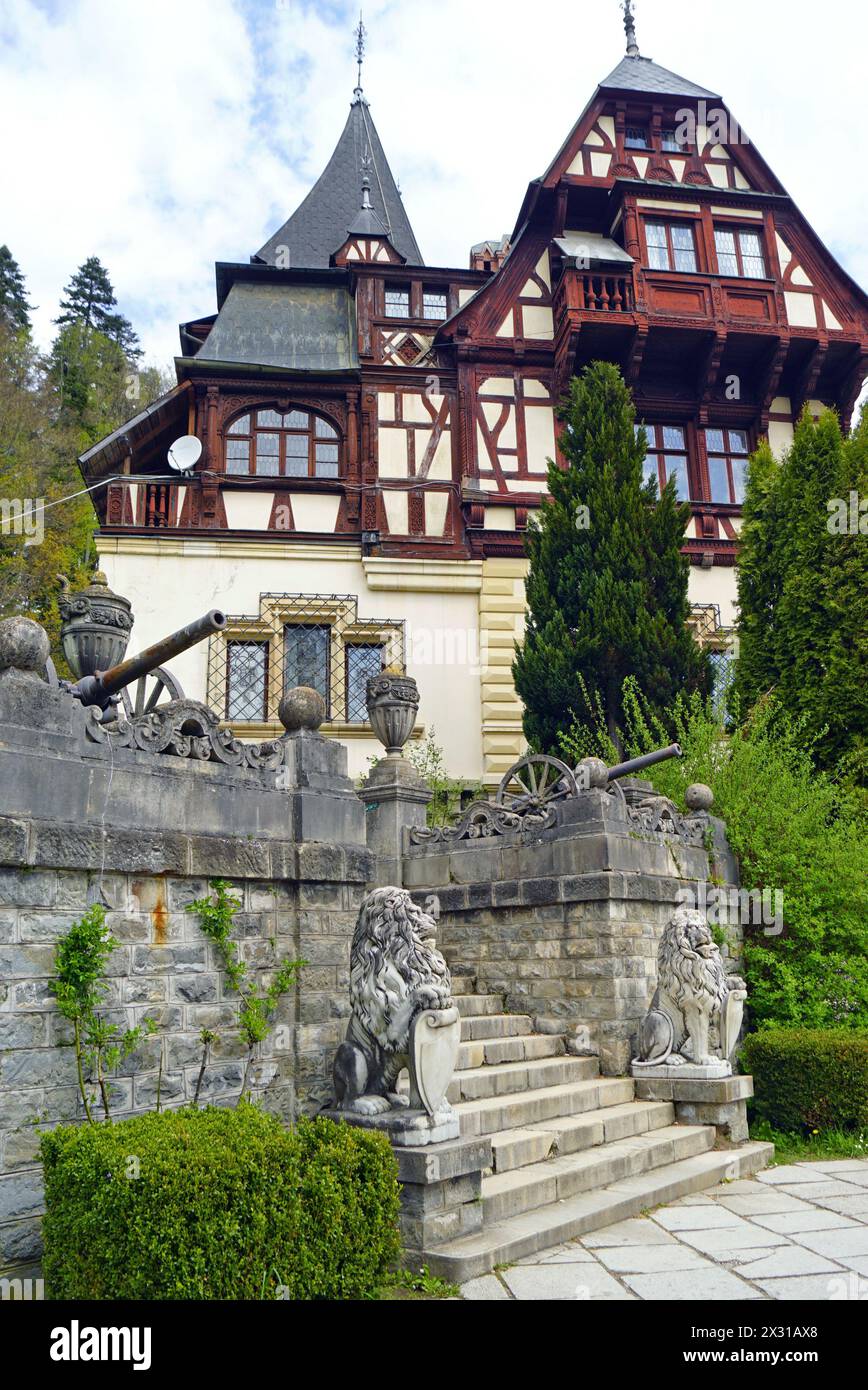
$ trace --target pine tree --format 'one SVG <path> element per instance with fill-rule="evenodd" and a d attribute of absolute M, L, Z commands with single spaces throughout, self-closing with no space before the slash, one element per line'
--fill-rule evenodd
<path fill-rule="evenodd" d="M 117 301 L 108 273 L 97 257 L 91 256 L 80 266 L 64 290 L 60 305 L 61 312 L 54 322 L 60 328 L 80 323 L 86 331 L 94 330 L 117 344 L 128 358 L 137 359 L 141 354 L 137 336 L 129 321 L 117 311 Z"/>
<path fill-rule="evenodd" d="M 673 479 L 658 497 L 656 482 L 643 480 L 644 433 L 634 431 L 635 413 L 628 390 L 615 366 L 597 361 L 573 382 L 561 416 L 566 426 L 561 444 L 568 468 L 549 462 L 548 493 L 537 520 L 528 526 L 527 628 L 513 667 L 516 688 L 525 705 L 524 730 L 530 744 L 539 751 L 557 753 L 584 683 L 593 701 L 600 700 L 611 739 L 620 748 L 623 681 L 633 675 L 654 710 L 663 712 L 679 691 L 711 692 L 711 666 L 686 625 L 690 609 L 687 593 L 689 566 L 681 550 L 690 507 L 677 501 Z"/>
<path fill-rule="evenodd" d="M 26 294 L 24 278 L 19 266 L 8 247 L 4 244 L 0 248 L 0 320 L 14 331 L 30 332 L 31 324 L 29 314 L 33 306 L 28 303 Z"/>

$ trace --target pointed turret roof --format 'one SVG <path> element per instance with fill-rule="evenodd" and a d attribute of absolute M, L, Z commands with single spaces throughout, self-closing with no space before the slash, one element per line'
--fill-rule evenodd
<path fill-rule="evenodd" d="M 285 223 L 261 248 L 254 259 L 271 264 L 286 265 L 287 254 L 278 248 L 287 247 L 289 265 L 294 268 L 319 268 L 328 266 L 330 257 L 346 240 L 348 229 L 354 228 L 359 212 L 360 177 L 367 160 L 370 171 L 370 207 L 395 248 L 413 265 L 424 264 L 418 245 L 364 96 L 357 88 L 343 132 L 324 171 L 305 199 Z"/>
<path fill-rule="evenodd" d="M 600 88 L 671 96 L 718 99 L 716 94 L 658 65 L 641 54 L 637 39 L 633 0 L 621 0 L 626 38 L 626 55 L 608 77 L 600 83 Z"/>
<path fill-rule="evenodd" d="M 637 53 L 626 55 L 609 75 L 600 84 L 601 88 L 693 98 L 719 99 L 718 95 L 674 73 Z"/>

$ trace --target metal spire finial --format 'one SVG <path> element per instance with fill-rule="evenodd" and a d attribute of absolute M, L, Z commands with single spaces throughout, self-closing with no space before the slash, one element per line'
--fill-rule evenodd
<path fill-rule="evenodd" d="M 362 11 L 360 13 L 359 23 L 355 32 L 356 36 L 356 55 L 358 71 L 357 80 L 357 86 L 354 93 L 356 97 L 361 97 L 362 93 L 362 67 L 365 54 L 367 31 L 363 23 Z"/>
<path fill-rule="evenodd" d="M 641 56 L 636 37 L 635 20 L 633 9 L 632 0 L 621 0 L 621 5 L 624 15 L 624 25 L 627 42 L 626 56 L 635 57 Z"/>
<path fill-rule="evenodd" d="M 369 149 L 366 149 L 361 161 L 362 185 L 362 210 L 372 209 L 370 197 L 370 173 L 373 163 Z"/>

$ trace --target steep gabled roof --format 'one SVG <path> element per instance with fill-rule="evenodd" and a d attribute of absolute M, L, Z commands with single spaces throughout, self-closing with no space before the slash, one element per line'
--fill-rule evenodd
<path fill-rule="evenodd" d="M 289 268 L 323 268 L 329 266 L 329 257 L 343 245 L 359 214 L 362 171 L 367 158 L 371 177 L 371 203 L 393 246 L 414 266 L 424 263 L 365 98 L 358 92 L 352 105 L 342 134 L 326 168 L 308 195 L 286 222 L 261 248 L 254 259 L 286 267 L 286 254 L 278 248 L 287 247 Z"/>
<path fill-rule="evenodd" d="M 637 55 L 626 55 L 609 75 L 599 84 L 600 88 L 672 96 L 719 100 L 718 95 L 666 69 L 647 58 Z"/>

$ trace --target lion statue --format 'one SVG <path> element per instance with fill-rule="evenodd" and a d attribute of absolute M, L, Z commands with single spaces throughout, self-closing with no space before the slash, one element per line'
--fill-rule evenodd
<path fill-rule="evenodd" d="M 721 955 L 704 915 L 695 909 L 678 908 L 668 923 L 658 949 L 658 984 L 649 1009 L 638 1031 L 638 1053 L 634 1067 L 691 1064 L 702 1066 L 728 1063 L 740 1032 L 746 989 L 744 982 L 737 976 L 727 976 Z"/>
<path fill-rule="evenodd" d="M 337 1108 L 371 1116 L 408 1103 L 408 1099 L 395 1091 L 398 1075 L 408 1064 L 410 1029 L 415 1016 L 425 1009 L 445 1010 L 453 1007 L 449 969 L 435 945 L 435 920 L 415 904 L 407 891 L 394 886 L 375 889 L 366 896 L 360 910 L 352 941 L 350 963 L 350 994 L 352 1011 L 346 1037 L 336 1053 L 333 1072 Z"/>

